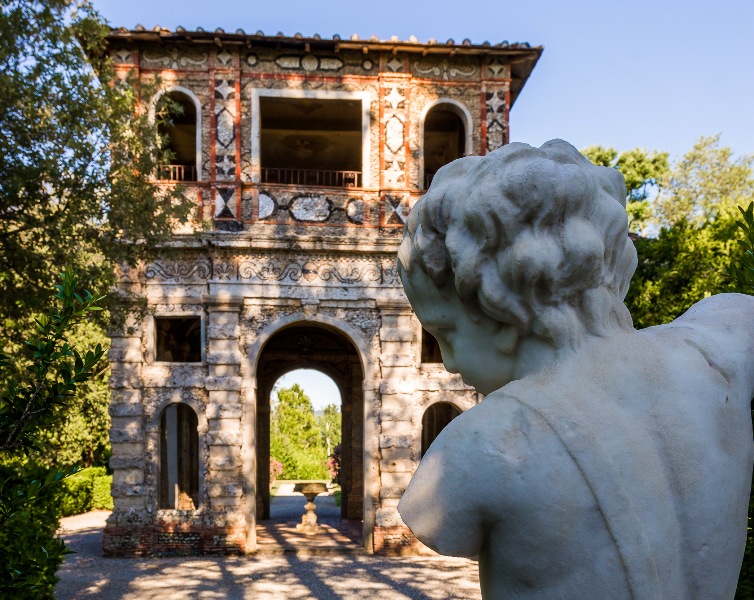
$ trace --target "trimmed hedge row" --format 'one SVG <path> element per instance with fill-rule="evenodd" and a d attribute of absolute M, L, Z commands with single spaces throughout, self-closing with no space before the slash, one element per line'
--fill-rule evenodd
<path fill-rule="evenodd" d="M 83 469 L 74 475 L 65 479 L 62 484 L 59 498 L 62 515 L 67 516 L 84 513 L 94 509 L 112 510 L 113 506 L 111 494 L 112 476 L 106 474 L 106 467 L 91 467 Z"/>

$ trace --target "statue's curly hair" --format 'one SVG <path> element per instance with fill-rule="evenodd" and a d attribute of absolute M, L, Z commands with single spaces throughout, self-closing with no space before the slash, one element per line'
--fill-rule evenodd
<path fill-rule="evenodd" d="M 518 327 L 520 335 L 535 335 L 556 344 L 577 345 L 584 331 L 603 336 L 612 327 L 631 328 L 633 322 L 623 302 L 637 262 L 636 250 L 628 236 L 628 222 L 625 207 L 626 188 L 622 175 L 615 169 L 595 166 L 564 140 L 551 140 L 539 148 L 514 142 L 483 157 L 466 157 L 448 164 L 437 173 L 427 194 L 416 203 L 408 217 L 398 263 L 410 280 L 413 269 L 422 268 L 439 288 L 452 283 L 463 301 L 476 301 L 483 312 L 496 320 Z"/>

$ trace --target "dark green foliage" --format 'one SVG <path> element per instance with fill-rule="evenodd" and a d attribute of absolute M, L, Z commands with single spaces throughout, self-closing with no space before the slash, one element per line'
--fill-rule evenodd
<path fill-rule="evenodd" d="M 176 221 L 185 221 L 192 204 L 176 189 L 155 185 L 149 177 L 167 158 L 160 149 L 158 134 L 146 111 L 137 109 L 155 91 L 153 86 L 117 76 L 105 51 L 105 37 L 110 30 L 87 0 L 10 0 L 0 3 L 0 316 L 0 339 L 18 344 L 29 325 L 30 315 L 51 304 L 50 284 L 63 264 L 77 268 L 83 287 L 106 290 L 114 280 L 114 266 L 142 259 L 155 242 L 166 239 Z M 130 238 L 145 241 L 139 244 L 122 243 Z"/>
<path fill-rule="evenodd" d="M 62 516 L 81 514 L 96 508 L 103 508 L 112 507 L 112 500 L 110 494 L 111 476 L 107 476 L 105 467 L 93 467 L 84 469 L 67 478 L 62 481 L 59 497 L 60 508 Z"/>
<path fill-rule="evenodd" d="M 722 216 L 701 227 L 696 227 L 685 221 L 681 221 L 671 228 L 662 228 L 656 238 L 639 238 L 635 242 L 638 258 L 638 265 L 626 298 L 626 303 L 631 313 L 636 329 L 666 323 L 680 316 L 695 303 L 707 296 L 729 290 L 728 281 L 721 267 L 733 257 L 738 257 L 741 253 L 733 240 L 736 225 L 728 218 Z"/>
<path fill-rule="evenodd" d="M 739 291 L 750 294 L 754 294 L 754 202 L 751 202 L 746 209 L 738 206 L 741 216 L 736 222 L 736 226 L 740 228 L 744 234 L 744 239 L 737 240 L 740 248 L 743 251 L 738 261 L 732 261 L 727 269 L 727 273 L 736 285 Z"/>
<path fill-rule="evenodd" d="M 277 391 L 277 400 L 272 409 L 270 452 L 272 457 L 283 464 L 283 470 L 280 479 L 329 479 L 327 444 L 328 439 L 333 443 L 339 442 L 340 423 L 337 407 L 333 406 L 319 419 L 315 417 L 311 401 L 297 383 L 289 388 L 283 388 Z M 337 421 L 338 440 L 334 440 L 333 436 Z"/>
<path fill-rule="evenodd" d="M 0 467 L 0 501 L 6 518 L 0 529 L 0 596 L 3 600 L 18 599 L 44 599 L 52 597 L 52 591 L 57 579 L 55 574 L 67 552 L 63 543 L 55 534 L 58 528 L 59 513 L 56 502 L 56 489 L 64 473 L 51 472 L 38 466 L 11 463 Z M 7 502 L 11 497 L 18 502 Z"/>
<path fill-rule="evenodd" d="M 74 396 L 77 386 L 92 378 L 104 353 L 101 347 L 82 353 L 70 346 L 66 336 L 70 330 L 100 308 L 96 303 L 100 300 L 86 291 L 82 296 L 76 291 L 78 279 L 70 268 L 63 275 L 62 282 L 55 286 L 59 309 L 35 320 L 35 336 L 25 342 L 26 377 L 23 381 L 7 377 L 8 357 L 0 354 L 0 363 L 5 391 L 0 399 L 0 532 L 0 598 L 45 598 L 51 596 L 57 570 L 66 552 L 64 545 L 54 536 L 60 514 L 58 497 L 61 481 L 75 472 L 75 467 L 63 470 L 47 469 L 29 460 L 29 456 L 39 449 L 40 431 L 55 428 L 58 411 Z"/>
<path fill-rule="evenodd" d="M 100 475 L 102 476 L 96 476 L 93 480 L 92 501 L 91 510 L 113 510 L 113 500 L 111 492 L 113 476 L 111 475 Z"/>

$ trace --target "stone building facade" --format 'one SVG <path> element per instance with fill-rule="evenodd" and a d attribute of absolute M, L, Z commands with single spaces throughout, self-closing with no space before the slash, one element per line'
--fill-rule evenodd
<path fill-rule="evenodd" d="M 425 448 L 449 419 L 480 401 L 477 393 L 443 368 L 435 344 L 422 330 L 403 293 L 395 262 L 404 220 L 439 166 L 464 154 L 483 154 L 509 141 L 508 114 L 543 49 L 523 44 L 428 43 L 254 34 L 136 28 L 111 31 L 108 46 L 119 73 L 145 79 L 160 78 L 160 90 L 184 108 L 167 133 L 176 159 L 158 175 L 169 186 L 179 181 L 196 205 L 195 223 L 179 231 L 153 262 L 122 274 L 121 286 L 147 300 L 147 317 L 137 317 L 112 338 L 112 454 L 114 510 L 105 530 L 106 555 L 254 552 L 257 523 L 269 516 L 269 434 L 271 389 L 278 377 L 295 368 L 315 368 L 332 377 L 341 391 L 343 418 L 343 518 L 363 521 L 363 546 L 370 552 L 406 552 L 417 544 L 395 509 Z"/>

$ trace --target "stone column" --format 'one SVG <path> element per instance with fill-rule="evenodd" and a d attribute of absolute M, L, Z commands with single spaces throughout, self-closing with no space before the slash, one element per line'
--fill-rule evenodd
<path fill-rule="evenodd" d="M 151 550 L 151 538 L 146 510 L 148 501 L 145 483 L 145 434 L 141 377 L 141 365 L 143 358 L 141 343 L 142 333 L 139 320 L 131 323 L 120 332 L 112 334 L 109 358 L 111 365 L 110 385 L 112 392 L 110 407 L 111 422 L 110 437 L 112 448 L 110 466 L 113 470 L 113 483 L 112 490 L 114 509 L 104 533 L 103 548 L 106 555 L 130 556 L 148 554 Z"/>
<path fill-rule="evenodd" d="M 381 380 L 379 391 L 380 397 L 379 429 L 380 481 L 380 500 L 375 519 L 374 552 L 397 554 L 411 551 L 415 540 L 408 529 L 403 523 L 397 510 L 397 505 L 411 478 L 419 460 L 417 437 L 413 424 L 414 409 L 412 399 L 418 349 L 410 306 L 406 301 L 378 302 L 382 323 L 380 331 L 381 354 L 380 358 Z"/>
<path fill-rule="evenodd" d="M 210 299 L 207 303 L 208 316 L 207 339 L 207 353 L 208 375 L 205 386 L 208 392 L 207 412 L 209 444 L 209 462 L 207 469 L 208 500 L 212 526 L 205 534 L 204 552 L 243 552 L 245 544 L 245 530 L 243 464 L 241 451 L 243 436 L 243 404 L 241 400 L 241 382 L 240 317 L 241 301 L 221 301 Z"/>

